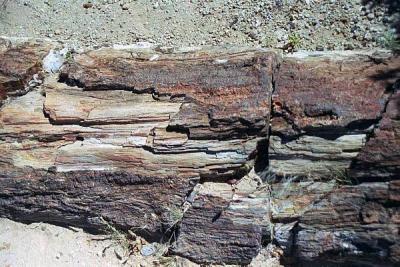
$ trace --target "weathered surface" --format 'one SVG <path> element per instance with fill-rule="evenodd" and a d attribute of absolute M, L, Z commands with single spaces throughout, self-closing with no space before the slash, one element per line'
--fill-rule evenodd
<path fill-rule="evenodd" d="M 13 94 L 17 94 L 22 91 L 34 74 L 38 73 L 41 70 L 42 60 L 46 55 L 55 45 L 50 42 L 41 40 L 21 39 L 12 40 L 10 39 L 0 38 L 0 105 L 3 100 L 7 98 L 8 95 Z"/>
<path fill-rule="evenodd" d="M 170 229 L 174 210 L 180 209 L 187 195 L 199 180 L 222 181 L 241 177 L 251 168 L 257 153 L 258 142 L 267 137 L 273 76 L 277 57 L 268 51 L 258 50 L 226 52 L 218 57 L 212 50 L 170 54 L 144 50 L 131 51 L 101 50 L 75 55 L 75 62 L 69 62 L 63 69 L 60 82 L 57 75 L 47 75 L 42 85 L 24 95 L 7 102 L 0 110 L 0 215 L 23 221 L 45 221 L 60 224 L 74 225 L 93 230 L 102 228 L 100 216 L 125 230 L 131 228 L 150 239 L 158 239 Z M 227 244 L 225 258 L 211 258 L 206 262 L 250 262 L 257 254 L 261 247 L 261 238 L 251 238 L 247 249 L 241 249 L 241 243 L 234 241 L 236 233 Z M 231 222 L 230 227 L 244 231 L 253 227 L 244 226 L 237 227 Z M 195 257 L 204 261 L 206 256 L 199 252 Z M 242 251 L 240 255 L 234 256 L 237 251 Z M 261 231 L 252 234 L 258 237 Z"/>
<path fill-rule="evenodd" d="M 159 99 L 185 103 L 169 123 L 170 128 L 188 132 L 191 138 L 200 139 L 206 139 L 215 138 L 219 139 L 250 136 L 258 133 L 268 126 L 272 80 L 276 65 L 276 56 L 273 52 L 251 51 L 238 51 L 230 53 L 214 50 L 207 52 L 203 50 L 195 50 L 179 54 L 165 54 L 155 51 L 134 52 L 130 51 L 104 49 L 89 52 L 76 56 L 75 62 L 66 66 L 61 74 L 61 79 L 70 84 L 77 85 L 85 90 L 125 90 L 140 93 L 152 93 L 154 98 Z"/>
<path fill-rule="evenodd" d="M 142 49 L 119 50 L 105 49 L 74 54 L 63 67 L 60 74 L 45 74 L 43 82 L 4 103 L 0 110 L 0 215 L 22 221 L 45 221 L 57 224 L 78 226 L 96 231 L 103 227 L 101 217 L 122 229 L 131 229 L 151 240 L 166 240 L 172 232 L 174 243 L 169 252 L 189 259 L 200 264 L 249 264 L 259 253 L 274 245 L 276 254 L 291 263 L 312 266 L 343 264 L 358 265 L 368 263 L 394 266 L 400 262 L 399 220 L 399 127 L 400 93 L 392 86 L 399 77 L 400 59 L 389 54 L 353 53 L 326 53 L 315 55 L 284 57 L 277 76 L 278 56 L 266 50 L 227 50 L 209 49 L 178 51 L 161 48 L 156 50 Z M 13 75 L 1 71 L 3 100 L 10 91 L 22 89 L 30 75 L 40 71 L 40 60 L 45 54 L 42 46 L 27 47 L 3 48 L 0 67 L 14 70 Z M 13 65 L 9 60 L 20 53 L 30 55 Z M 358 185 L 344 185 L 358 180 Z"/>
<path fill-rule="evenodd" d="M 383 113 L 389 94 L 388 89 L 400 75 L 398 71 L 400 64 L 399 58 L 383 52 L 379 54 L 365 53 L 326 52 L 321 54 L 304 54 L 300 53 L 285 57 L 281 65 L 273 98 L 272 136 L 270 142 L 270 170 L 282 176 L 291 175 L 306 177 L 313 173 L 320 178 L 328 178 L 334 172 L 341 172 L 350 166 L 351 161 L 358 153 L 363 145 L 365 138 L 365 134 L 370 132 L 374 124 L 378 122 Z"/>
<path fill-rule="evenodd" d="M 195 188 L 191 201 L 192 205 L 184 215 L 180 226 L 179 237 L 173 248 L 173 253 L 190 259 L 195 262 L 208 263 L 249 264 L 253 258 L 257 256 L 262 247 L 262 243 L 270 234 L 270 227 L 268 199 L 262 196 L 253 198 L 248 197 L 249 192 L 235 191 L 233 186 L 226 184 L 222 184 L 214 185 L 210 183 L 205 183 Z"/>
<path fill-rule="evenodd" d="M 118 171 L 111 172 L 89 171 L 81 171 L 58 173 L 36 170 L 28 170 L 15 169 L 7 170 L 3 168 L 0 177 L 0 185 L 2 189 L 0 193 L 0 215 L 26 222 L 44 221 L 57 224 L 78 226 L 93 231 L 98 231 L 104 227 L 100 217 L 112 222 L 124 229 L 132 229 L 152 240 L 160 238 L 165 230 L 163 224 L 168 222 L 169 210 L 180 205 L 185 196 L 193 186 L 189 180 L 185 180 L 174 177 L 163 177 L 139 176 L 128 172 Z"/>
<path fill-rule="evenodd" d="M 373 135 L 362 149 L 351 168 L 351 176 L 360 182 L 365 181 L 385 181 L 396 179 L 400 179 L 400 90 L 397 90 L 390 98 L 383 117 Z"/>
<path fill-rule="evenodd" d="M 294 254 L 303 261 L 307 262 L 311 261 L 315 263 L 320 262 L 335 264 L 359 264 L 363 263 L 372 266 L 376 264 L 383 266 L 395 266 L 399 261 L 399 207 L 399 181 L 393 181 L 389 183 L 366 183 L 356 186 L 347 186 L 332 192 L 327 197 L 313 205 L 311 209 L 302 216 L 298 229 Z"/>
<path fill-rule="evenodd" d="M 187 200 L 192 204 L 181 220 L 178 238 L 173 248 L 173 253 L 190 259 L 196 262 L 248 264 L 263 247 L 272 241 L 279 246 L 288 255 L 292 254 L 295 235 L 294 228 L 299 220 L 312 204 L 322 199 L 330 192 L 336 188 L 335 183 L 318 183 L 306 182 L 296 183 L 289 181 L 268 186 L 258 184 L 253 178 L 255 174 L 252 170 L 250 174 L 234 185 L 206 183 L 197 186 Z"/>

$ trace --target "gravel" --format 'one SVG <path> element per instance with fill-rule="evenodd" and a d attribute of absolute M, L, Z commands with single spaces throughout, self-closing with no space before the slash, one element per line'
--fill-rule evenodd
<path fill-rule="evenodd" d="M 2 11 L 0 18 L 0 35 L 17 36 L 47 37 L 70 42 L 82 46 L 109 46 L 113 44 L 128 44 L 142 41 L 164 45 L 181 46 L 230 44 L 281 48 L 285 46 L 292 35 L 300 36 L 300 41 L 296 49 L 318 50 L 349 49 L 380 46 L 379 38 L 391 30 L 390 26 L 398 14 L 388 14 L 389 10 L 386 6 L 375 6 L 371 3 L 362 4 L 360 0 L 256 0 L 129 0 L 125 1 L 111 0 L 73 0 L 32 0 L 28 1 L 16 0 L 8 3 L 7 9 Z"/>

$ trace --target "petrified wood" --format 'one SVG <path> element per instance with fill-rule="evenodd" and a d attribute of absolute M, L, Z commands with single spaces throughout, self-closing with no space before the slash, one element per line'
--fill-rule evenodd
<path fill-rule="evenodd" d="M 330 193 L 322 200 L 314 204 L 302 217 L 298 226 L 294 254 L 302 260 L 308 262 L 338 265 L 360 265 L 364 264 L 384 266 L 395 266 L 399 261 L 400 246 L 399 231 L 399 198 L 399 181 L 382 183 L 366 183 L 355 186 L 347 186 L 336 190 Z"/>
<path fill-rule="evenodd" d="M 337 173 L 343 173 L 350 165 L 366 141 L 367 136 L 382 116 L 393 84 L 400 76 L 400 62 L 399 57 L 386 52 L 338 52 L 308 53 L 299 53 L 285 56 L 281 64 L 279 73 L 276 80 L 276 86 L 273 96 L 273 114 L 269 154 L 271 171 L 281 176 L 317 177 L 319 179 L 328 179 Z"/>
<path fill-rule="evenodd" d="M 197 186 L 192 193 L 189 200 L 192 205 L 184 215 L 179 230 L 179 237 L 172 250 L 174 254 L 180 255 L 193 261 L 199 263 L 206 263 L 249 264 L 254 257 L 260 252 L 263 242 L 270 241 L 270 231 L 272 226 L 269 219 L 269 211 L 268 199 L 265 194 L 260 194 L 251 198 L 249 196 L 250 191 L 242 190 L 234 190 L 235 186 L 227 184 L 221 184 L 205 183 Z"/>
<path fill-rule="evenodd" d="M 400 90 L 397 89 L 390 98 L 386 107 L 386 110 L 383 117 L 373 135 L 372 135 L 355 160 L 352 166 L 350 175 L 359 182 L 366 181 L 389 181 L 395 179 L 400 179 Z"/>
<path fill-rule="evenodd" d="M 42 40 L 22 39 L 12 40 L 0 38 L 0 106 L 4 99 L 6 99 L 7 95 L 13 94 L 17 94 L 22 91 L 34 74 L 37 74 L 41 69 L 42 63 L 42 59 L 47 55 L 50 50 L 56 46 L 54 43 Z"/>
<path fill-rule="evenodd" d="M 95 231 L 103 229 L 103 219 L 122 229 L 130 229 L 152 241 L 174 240 L 169 253 L 179 255 L 198 263 L 249 264 L 267 244 L 273 243 L 282 251 L 284 259 L 296 265 L 364 265 L 368 263 L 395 266 L 400 262 L 399 223 L 399 150 L 399 80 L 400 59 L 388 53 L 352 52 L 294 54 L 281 59 L 276 53 L 261 49 L 187 49 L 151 48 L 103 49 L 69 54 L 60 72 L 51 74 L 41 70 L 43 56 L 56 46 L 50 42 L 25 40 L 16 42 L 0 38 L 0 95 L 2 102 L 0 109 L 0 216 L 26 222 L 41 221 L 81 227 Z"/>
<path fill-rule="evenodd" d="M 168 54 L 151 50 L 123 50 L 104 49 L 78 54 L 63 67 L 61 74 L 46 74 L 42 84 L 24 95 L 8 100 L 0 110 L 0 215 L 23 221 L 45 221 L 66 225 L 74 225 L 93 230 L 101 229 L 101 217 L 124 229 L 132 229 L 152 240 L 159 240 L 171 225 L 171 212 L 182 205 L 187 195 L 199 181 L 224 181 L 241 177 L 248 172 L 256 159 L 258 142 L 267 138 L 273 77 L 277 60 L 275 54 L 264 50 L 227 50 L 223 53 L 205 50 Z M 217 261 L 243 262 L 242 256 L 230 259 L 241 244 L 231 243 L 225 257 Z M 257 254 L 258 246 L 248 248 L 247 261 Z M 226 230 L 233 233 L 238 230 L 245 232 L 248 226 L 242 225 Z M 8 58 L 2 58 L 2 65 L 12 65 Z M 262 241 L 254 238 L 256 244 Z"/>

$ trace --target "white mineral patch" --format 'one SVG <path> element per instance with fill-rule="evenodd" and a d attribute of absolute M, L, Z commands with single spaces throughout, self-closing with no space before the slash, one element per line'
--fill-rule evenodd
<path fill-rule="evenodd" d="M 43 67 L 46 72 L 50 73 L 54 73 L 58 72 L 62 65 L 64 64 L 66 55 L 68 52 L 68 48 L 63 49 L 59 51 L 51 49 L 49 53 L 43 60 Z"/>

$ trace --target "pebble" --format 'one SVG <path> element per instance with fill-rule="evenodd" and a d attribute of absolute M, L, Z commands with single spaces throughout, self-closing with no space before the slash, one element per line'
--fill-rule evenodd
<path fill-rule="evenodd" d="M 88 3 L 84 3 L 83 6 L 83 8 L 88 9 L 93 7 L 93 4 L 89 2 Z"/>
<path fill-rule="evenodd" d="M 369 13 L 367 16 L 367 17 L 369 20 L 373 20 L 375 17 L 374 13 Z"/>
<path fill-rule="evenodd" d="M 156 248 L 154 244 L 147 244 L 142 247 L 141 251 L 140 251 L 143 256 L 150 256 L 156 253 Z"/>

